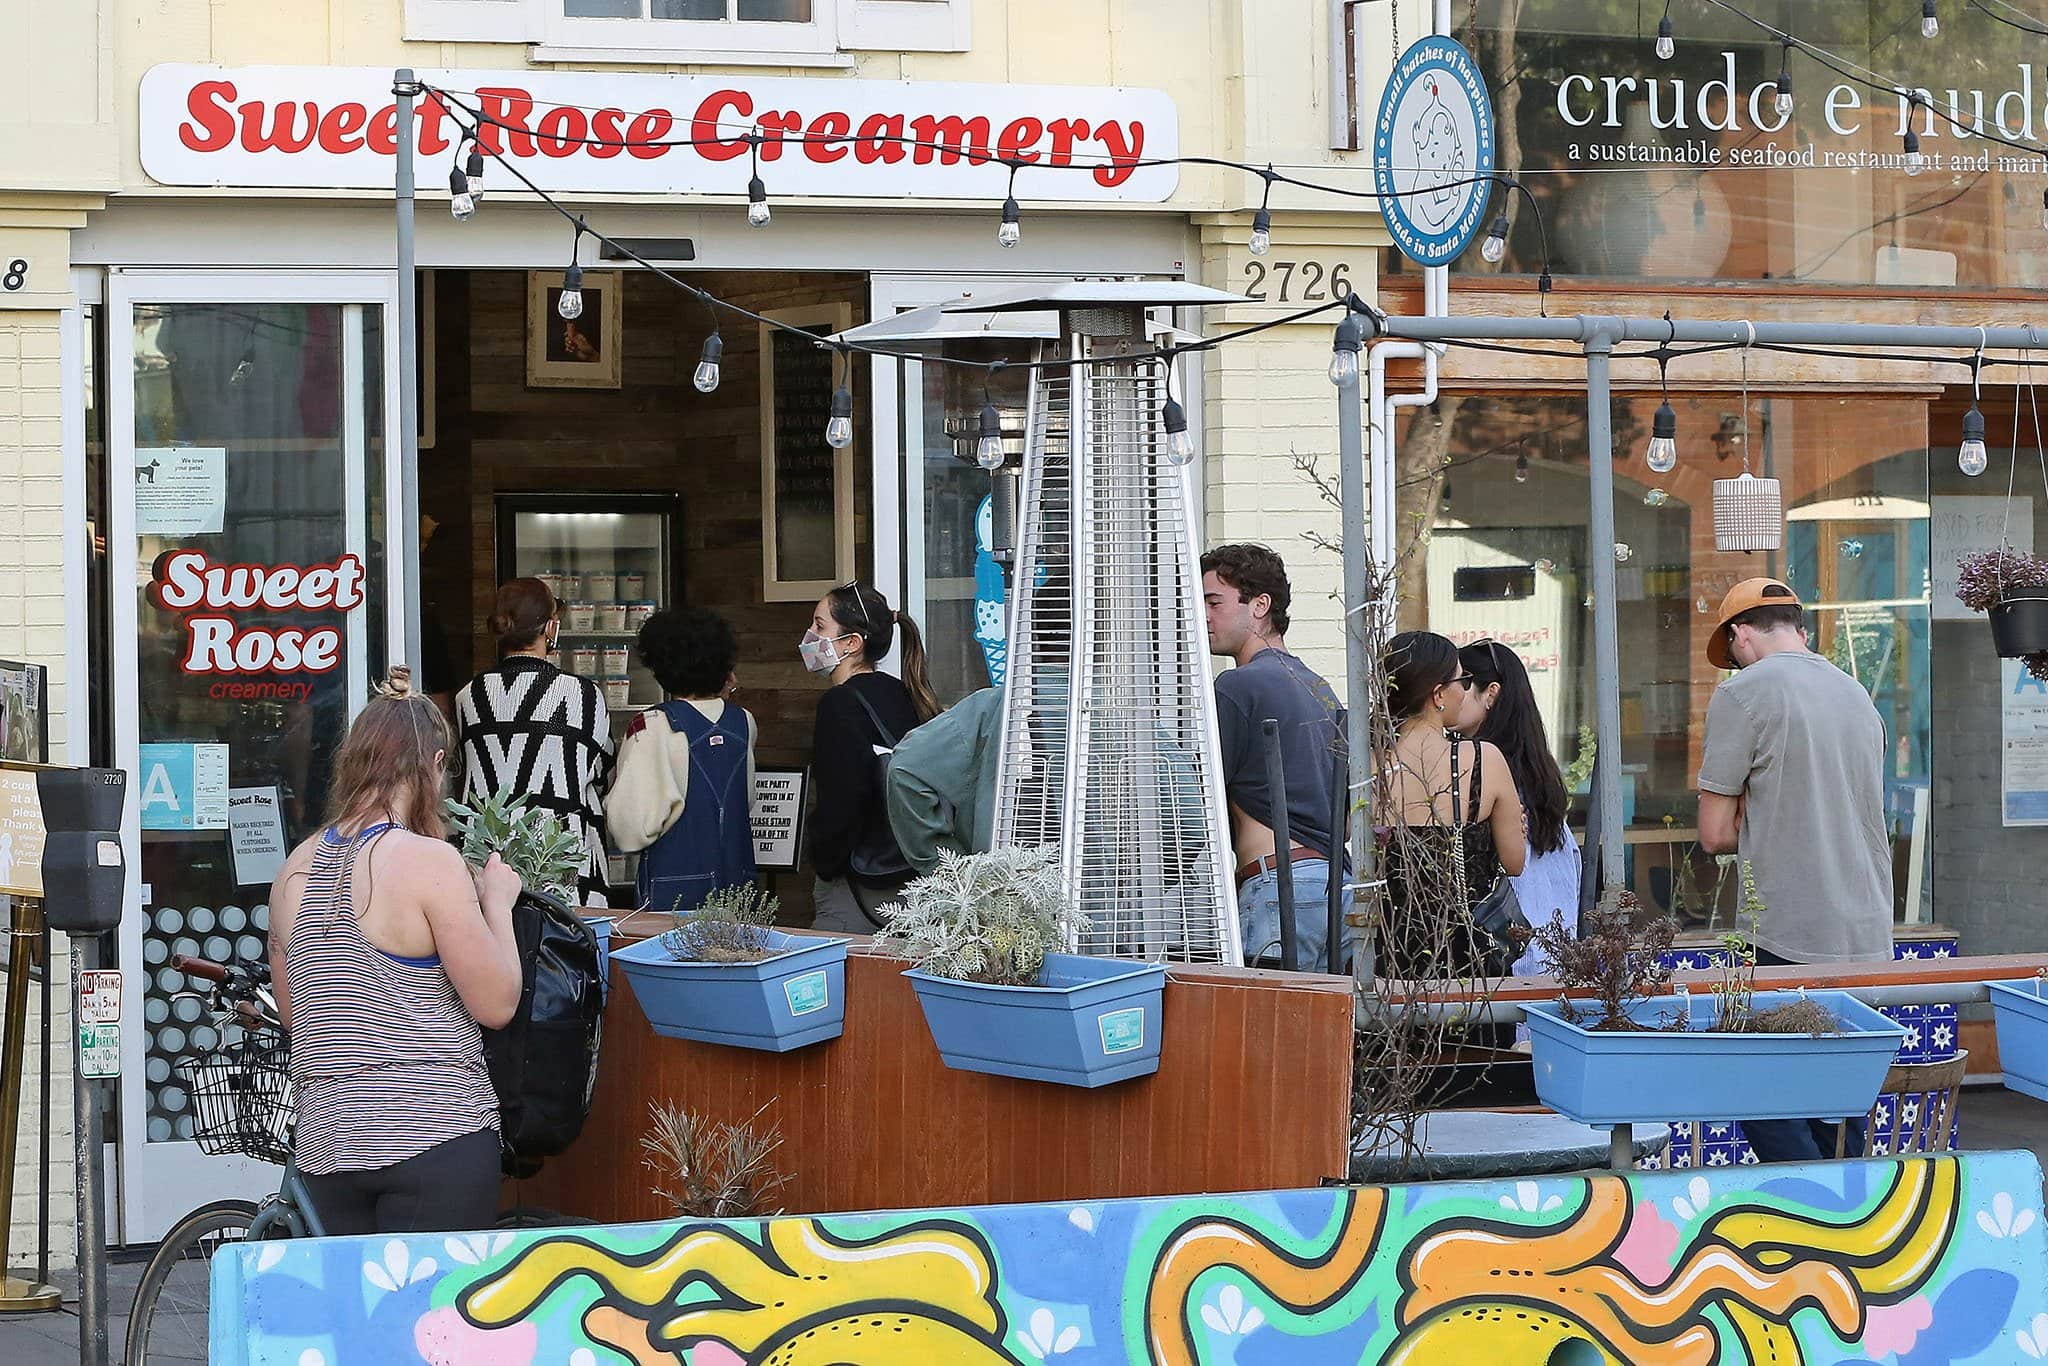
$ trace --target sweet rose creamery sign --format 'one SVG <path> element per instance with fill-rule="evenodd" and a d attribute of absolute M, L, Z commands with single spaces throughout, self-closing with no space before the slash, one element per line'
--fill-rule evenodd
<path fill-rule="evenodd" d="M 761 173 L 774 196 L 1001 198 L 1009 181 L 1005 160 L 1022 163 L 1021 192 L 1043 200 L 1157 202 L 1174 193 L 1177 167 L 1147 163 L 1179 153 L 1176 110 L 1165 92 L 1142 89 L 570 72 L 421 71 L 420 78 L 489 117 L 483 142 L 551 192 L 739 195 L 749 180 L 749 133 L 759 132 Z M 166 185 L 391 189 L 398 128 L 390 69 L 312 67 L 220 67 L 168 64 L 149 69 L 141 82 L 140 155 L 147 174 Z M 444 188 L 461 133 L 450 111 L 425 98 L 415 108 L 416 185 L 424 191 Z"/>

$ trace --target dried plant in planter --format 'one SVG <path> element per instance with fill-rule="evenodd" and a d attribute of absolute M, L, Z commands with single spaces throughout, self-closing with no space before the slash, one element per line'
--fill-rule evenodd
<path fill-rule="evenodd" d="M 740 1123 L 713 1122 L 678 1105 L 657 1103 L 650 1105 L 651 1130 L 642 1138 L 643 1164 L 658 1180 L 655 1193 L 672 1203 L 679 1217 L 717 1219 L 780 1214 L 781 1208 L 771 1202 L 791 1177 L 775 1169 L 773 1158 L 782 1141 L 778 1123 L 761 1130 L 755 1126 L 767 1106 Z"/>
<path fill-rule="evenodd" d="M 467 862 L 480 868 L 494 852 L 518 875 L 525 886 L 544 892 L 573 907 L 578 902 L 577 884 L 586 853 L 582 836 L 558 815 L 529 805 L 528 798 L 507 788 L 470 801 L 451 799 L 446 803 L 447 816 L 458 837 L 460 851 Z"/>
<path fill-rule="evenodd" d="M 716 890 L 693 910 L 685 913 L 678 906 L 673 913 L 674 927 L 660 935 L 661 946 L 678 962 L 740 963 L 760 961 L 774 953 L 768 936 L 779 912 L 779 899 L 750 884 Z"/>
<path fill-rule="evenodd" d="M 939 977 L 996 985 L 1037 985 L 1045 956 L 1077 941 L 1086 926 L 1086 916 L 1071 904 L 1061 883 L 1057 848 L 1034 849 L 1002 848 L 968 856 L 942 850 L 937 867 L 902 890 L 899 901 L 881 909 L 890 926 L 882 943 L 913 958 L 921 969 Z"/>
<path fill-rule="evenodd" d="M 1747 932 L 1733 932 L 1723 938 L 1725 954 L 1720 980 L 1714 991 L 1718 1003 L 1715 1029 L 1721 1032 L 1824 1035 L 1838 1032 L 1840 1026 L 1832 1012 L 1819 1002 L 1802 999 L 1759 1013 L 1754 1008 L 1754 979 L 1757 962 L 1755 935 L 1765 906 L 1757 890 L 1752 867 L 1746 860 L 1741 864 L 1742 920 Z"/>
<path fill-rule="evenodd" d="M 1605 894 L 1597 905 L 1584 914 L 1576 937 L 1557 920 L 1547 921 L 1534 938 L 1562 989 L 1590 992 L 1599 1003 L 1597 1012 L 1585 1013 L 1567 997 L 1561 1006 L 1565 1018 L 1595 1030 L 1630 1031 L 1653 1028 L 1629 1018 L 1628 1006 L 1657 994 L 1671 975 L 1661 958 L 1671 947 L 1678 926 L 1674 917 L 1642 908 L 1632 893 L 1624 891 Z M 1683 1020 L 1666 1021 L 1666 1028 L 1683 1027 Z"/>

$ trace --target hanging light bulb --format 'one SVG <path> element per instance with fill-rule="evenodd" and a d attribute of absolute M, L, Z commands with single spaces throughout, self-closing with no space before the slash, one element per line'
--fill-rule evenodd
<path fill-rule="evenodd" d="M 1939 35 L 1940 29 L 1935 0 L 1923 0 L 1922 7 L 1921 36 L 1926 39 L 1936 39 Z"/>
<path fill-rule="evenodd" d="M 583 275 L 581 266 L 573 261 L 564 272 L 562 288 L 558 298 L 557 309 L 559 316 L 565 320 L 573 320 L 581 317 L 584 311 L 584 302 L 581 288 Z"/>
<path fill-rule="evenodd" d="M 1655 46 L 1655 55 L 1662 60 L 1671 60 L 1675 54 L 1675 40 L 1672 22 L 1667 9 L 1658 25 Z"/>
<path fill-rule="evenodd" d="M 476 208 L 475 198 L 470 191 L 467 176 L 459 166 L 450 171 L 450 211 L 456 221 L 466 221 L 474 215 Z"/>
<path fill-rule="evenodd" d="M 826 444 L 835 449 L 847 448 L 853 440 L 853 425 L 852 421 L 853 401 L 850 390 L 844 383 L 833 391 L 830 403 L 830 416 L 826 429 Z"/>
<path fill-rule="evenodd" d="M 1160 421 L 1166 436 L 1166 454 L 1168 463 L 1175 467 L 1184 467 L 1193 462 L 1196 455 L 1195 443 L 1188 429 L 1188 422 L 1182 405 L 1170 395 L 1162 403 Z"/>
<path fill-rule="evenodd" d="M 1793 43 L 1787 38 L 1783 43 L 1781 66 L 1776 85 L 1775 111 L 1782 116 L 1790 116 L 1794 111 L 1794 97 L 1789 66 Z"/>
<path fill-rule="evenodd" d="M 723 344 L 721 333 L 715 329 L 707 337 L 700 352 L 700 359 L 693 376 L 694 387 L 701 393 L 712 394 L 720 385 Z"/>
<path fill-rule="evenodd" d="M 1908 177 L 1918 177 L 1926 169 L 1926 160 L 1920 149 L 1920 140 L 1916 132 L 1909 128 L 1903 137 L 1904 159 L 1903 170 Z"/>
<path fill-rule="evenodd" d="M 1646 463 L 1652 471 L 1660 474 L 1670 472 L 1677 465 L 1676 428 L 1676 412 L 1666 399 L 1654 413 L 1652 436 L 1646 452 Z"/>
<path fill-rule="evenodd" d="M 764 184 L 760 176 L 756 175 L 750 179 L 748 187 L 749 206 L 747 212 L 747 220 L 750 226 L 759 228 L 769 225 L 771 214 Z"/>
<path fill-rule="evenodd" d="M 1530 476 L 1530 467 L 1526 452 L 1517 454 L 1513 475 L 1514 481 L 1518 483 L 1526 483 Z"/>
<path fill-rule="evenodd" d="M 1017 247 L 1021 239 L 1021 211 L 1017 200 L 1012 196 L 1005 199 L 1002 211 L 1002 216 L 997 235 L 998 246 L 1005 249 Z"/>
<path fill-rule="evenodd" d="M 465 174 L 473 201 L 480 205 L 485 193 L 485 160 L 479 145 L 472 139 L 465 165 Z"/>
<path fill-rule="evenodd" d="M 981 468 L 991 471 L 999 469 L 1004 462 L 1000 412 L 990 400 L 982 408 L 979 420 L 979 434 L 976 446 L 976 461 Z"/>
<path fill-rule="evenodd" d="M 1973 406 L 1965 413 L 1962 424 L 1963 439 L 1958 449 L 1958 469 L 1966 476 L 1974 477 L 1982 475 L 1988 467 L 1988 451 L 1985 438 L 1986 426 L 1984 417 L 1973 401 Z"/>
<path fill-rule="evenodd" d="M 1346 317 L 1337 325 L 1332 358 L 1328 373 L 1332 384 L 1340 386 L 1358 381 L 1360 369 L 1359 358 L 1363 343 L 1363 329 L 1356 314 L 1347 312 Z"/>
<path fill-rule="evenodd" d="M 1255 212 L 1251 234 L 1248 243 L 1248 249 L 1253 256 L 1262 257 L 1268 254 L 1271 248 L 1271 226 L 1269 210 L 1263 206 Z"/>
<path fill-rule="evenodd" d="M 1505 256 L 1510 228 L 1508 217 L 1504 211 L 1496 215 L 1482 244 L 1481 251 L 1482 259 L 1489 263 L 1499 263 Z"/>

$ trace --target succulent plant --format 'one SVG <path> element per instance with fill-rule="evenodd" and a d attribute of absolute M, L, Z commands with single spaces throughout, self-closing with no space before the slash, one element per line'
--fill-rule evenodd
<path fill-rule="evenodd" d="M 1997 549 L 1971 552 L 1958 557 L 1957 600 L 1972 611 L 1985 612 L 2016 592 L 2035 594 L 2048 590 L 2048 558 L 2006 546 Z"/>
<path fill-rule="evenodd" d="M 1057 848 L 1002 848 L 968 856 L 941 850 L 938 866 L 903 889 L 898 902 L 881 908 L 889 923 L 887 945 L 907 952 L 923 970 L 944 978 L 1004 985 L 1036 984 L 1047 952 L 1062 950 L 1086 928 L 1086 916 L 1070 903 L 1061 884 Z"/>
<path fill-rule="evenodd" d="M 461 854 L 471 865 L 482 866 L 494 852 L 519 875 L 524 886 L 548 893 L 573 906 L 577 901 L 577 882 L 587 854 L 581 834 L 559 815 L 532 806 L 526 796 L 505 789 L 470 800 L 449 799 L 447 815 L 458 835 Z"/>

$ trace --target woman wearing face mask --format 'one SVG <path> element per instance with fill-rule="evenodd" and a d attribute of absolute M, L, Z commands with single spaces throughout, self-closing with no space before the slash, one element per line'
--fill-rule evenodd
<path fill-rule="evenodd" d="M 1469 738 L 1491 743 L 1504 757 L 1521 803 L 1527 839 L 1527 862 L 1513 878 L 1518 904 L 1532 928 L 1558 919 L 1568 931 L 1576 929 L 1581 877 L 1581 852 L 1566 820 L 1568 797 L 1526 669 L 1513 650 L 1489 639 L 1463 646 L 1458 655 L 1470 682 L 1455 729 Z M 1517 975 L 1536 975 L 1549 971 L 1532 941 L 1513 966 Z"/>
<path fill-rule="evenodd" d="M 886 755 L 912 729 L 941 710 L 930 686 L 922 637 L 912 619 L 891 609 L 883 595 L 871 588 L 851 584 L 833 590 L 818 601 L 799 653 L 810 672 L 828 676 L 832 686 L 819 701 L 813 747 L 812 778 L 815 795 L 809 851 L 815 871 L 816 928 L 866 935 L 882 928 L 877 911 L 913 874 L 889 827 L 881 780 Z M 903 640 L 901 679 L 878 671 L 875 663 L 887 654 L 900 628 Z"/>

